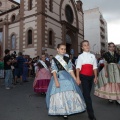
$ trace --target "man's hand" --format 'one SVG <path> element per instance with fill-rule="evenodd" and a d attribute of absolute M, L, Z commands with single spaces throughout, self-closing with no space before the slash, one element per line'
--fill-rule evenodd
<path fill-rule="evenodd" d="M 97 84 L 98 80 L 96 76 L 94 79 L 94 84 Z"/>

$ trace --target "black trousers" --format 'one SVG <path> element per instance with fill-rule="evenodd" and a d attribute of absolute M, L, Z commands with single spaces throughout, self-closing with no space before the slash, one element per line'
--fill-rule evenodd
<path fill-rule="evenodd" d="M 83 94 L 87 108 L 87 110 L 89 118 L 94 118 L 94 111 L 93 110 L 91 96 L 90 95 L 93 83 L 94 76 L 87 76 L 80 74 L 81 85 L 82 85 Z"/>

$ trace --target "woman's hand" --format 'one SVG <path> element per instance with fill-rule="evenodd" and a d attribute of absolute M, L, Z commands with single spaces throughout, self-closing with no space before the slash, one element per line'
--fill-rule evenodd
<path fill-rule="evenodd" d="M 108 74 L 109 73 L 105 72 L 105 77 L 108 78 Z"/>
<path fill-rule="evenodd" d="M 120 69 L 120 64 L 118 64 L 118 68 Z"/>
<path fill-rule="evenodd" d="M 59 88 L 60 86 L 59 82 L 55 82 L 56 87 Z"/>
<path fill-rule="evenodd" d="M 76 82 L 79 86 L 81 83 L 81 82 L 80 78 L 76 78 Z"/>

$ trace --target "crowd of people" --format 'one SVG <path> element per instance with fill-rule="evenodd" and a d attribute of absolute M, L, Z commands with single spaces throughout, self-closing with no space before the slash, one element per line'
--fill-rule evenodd
<path fill-rule="evenodd" d="M 28 82 L 28 78 L 30 77 L 34 77 L 35 75 L 35 62 L 36 64 L 39 59 L 39 56 L 36 57 L 32 59 L 29 55 L 23 55 L 22 52 L 18 52 L 20 53 L 16 54 L 15 50 L 14 53 L 10 54 L 10 50 L 8 49 L 5 50 L 5 54 L 4 58 L 1 58 L 0 61 L 0 78 L 4 78 L 5 82 L 5 87 L 6 89 L 10 89 L 13 88 L 14 85 L 17 85 L 17 83 L 20 83 L 21 86 L 23 83 L 24 82 Z"/>
<path fill-rule="evenodd" d="M 58 54 L 56 56 L 43 54 L 32 59 L 29 55 L 23 55 L 21 51 L 16 56 L 16 52 L 10 55 L 10 50 L 6 49 L 5 52 L 5 57 L 2 59 L 0 59 L 0 77 L 5 79 L 5 88 L 10 89 L 14 85 L 15 85 L 19 82 L 22 86 L 23 82 L 28 82 L 28 77 L 32 76 L 34 77 L 33 88 L 34 92 L 42 95 L 46 95 L 46 102 L 48 110 L 48 115 L 62 115 L 66 120 L 69 115 L 86 111 L 87 109 L 88 116 L 90 120 L 97 120 L 94 114 L 94 110 L 92 106 L 92 100 L 90 95 L 93 83 L 95 84 L 95 88 L 94 95 L 104 99 L 108 99 L 110 103 L 111 102 L 116 101 L 120 105 L 120 56 L 115 51 L 115 43 L 108 43 L 108 52 L 104 53 L 101 58 L 97 59 L 95 55 L 90 52 L 90 46 L 88 41 L 84 40 L 81 44 L 81 49 L 82 47 L 83 52 L 76 57 L 66 54 L 66 46 L 63 44 L 58 44 L 57 49 Z M 82 85 L 82 92 L 79 86 Z"/>

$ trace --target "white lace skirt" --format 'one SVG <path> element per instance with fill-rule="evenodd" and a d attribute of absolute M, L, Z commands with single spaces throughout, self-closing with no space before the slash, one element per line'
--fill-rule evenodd
<path fill-rule="evenodd" d="M 49 109 L 48 113 L 50 114 L 48 115 L 68 115 L 76 113 L 79 113 L 85 111 L 86 107 L 85 103 L 81 98 L 79 94 L 74 91 L 65 91 L 67 92 L 62 92 L 51 95 L 50 100 Z"/>

